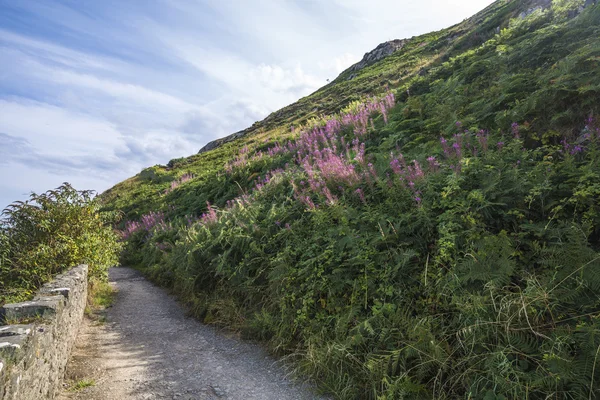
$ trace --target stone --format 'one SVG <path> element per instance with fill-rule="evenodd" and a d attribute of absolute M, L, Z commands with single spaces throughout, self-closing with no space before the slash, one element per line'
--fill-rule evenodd
<path fill-rule="evenodd" d="M 203 147 L 199 150 L 198 154 L 201 154 L 219 147 L 226 143 L 230 142 L 239 138 L 246 136 L 250 132 L 254 130 L 253 128 L 256 124 L 255 123 L 252 127 L 236 132 L 232 134 L 216 140 L 210 142 Z"/>
<path fill-rule="evenodd" d="M 0 341 L 0 356 L 4 358 L 9 360 L 13 360 L 17 358 L 18 353 L 22 348 L 22 344 L 25 340 L 25 338 L 17 337 L 12 337 L 9 339 L 7 338 Z"/>
<path fill-rule="evenodd" d="M 362 60 L 348 68 L 346 71 L 356 72 L 364 68 L 377 62 L 399 50 L 403 48 L 409 40 L 403 39 L 397 39 L 391 41 L 385 42 L 380 44 L 373 50 L 369 52 L 365 53 Z"/>
<path fill-rule="evenodd" d="M 70 293 L 70 288 L 57 288 L 53 289 L 50 289 L 48 292 L 49 294 L 54 295 L 61 295 L 66 298 L 68 298 Z"/>
<path fill-rule="evenodd" d="M 24 335 L 29 335 L 34 327 L 31 323 L 27 325 L 12 325 L 0 326 L 0 338 L 11 336 Z"/>
<path fill-rule="evenodd" d="M 523 19 L 534 13 L 535 11 L 540 10 L 544 7 L 540 6 L 537 6 L 528 9 L 525 11 L 519 14 L 519 18 L 522 19 Z"/>
<path fill-rule="evenodd" d="M 4 321 L 15 321 L 33 319 L 32 324 L 0 325 L 0 400 L 29 399 L 43 400 L 53 399 L 61 386 L 67 361 L 77 335 L 87 301 L 87 280 L 88 266 L 80 265 L 56 277 L 54 281 L 44 285 L 32 301 L 6 305 L 0 310 Z"/>
<path fill-rule="evenodd" d="M 217 397 L 224 397 L 226 394 L 226 392 L 221 388 L 217 386 L 211 386 L 212 389 L 214 393 Z"/>
<path fill-rule="evenodd" d="M 48 297 L 41 297 L 31 301 L 4 305 L 0 311 L 3 321 L 19 321 L 31 318 L 50 318 L 56 314 L 62 307 L 64 300 L 63 296 L 50 296 Z"/>

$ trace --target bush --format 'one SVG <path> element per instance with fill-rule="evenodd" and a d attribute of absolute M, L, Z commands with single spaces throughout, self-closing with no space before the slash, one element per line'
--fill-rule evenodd
<path fill-rule="evenodd" d="M 66 183 L 56 189 L 42 194 L 31 193 L 29 200 L 25 202 L 17 201 L 10 205 L 3 211 L 0 229 L 0 295 L 0 304 L 27 299 L 44 283 L 48 281 L 55 275 L 75 265 L 84 263 L 89 265 L 90 279 L 106 281 L 108 267 L 117 264 L 121 245 L 118 241 L 118 236 L 112 227 L 118 217 L 116 213 L 99 212 L 99 203 L 93 199 L 92 191 L 78 191 Z"/>

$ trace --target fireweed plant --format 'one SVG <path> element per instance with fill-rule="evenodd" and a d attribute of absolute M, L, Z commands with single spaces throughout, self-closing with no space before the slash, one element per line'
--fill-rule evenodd
<path fill-rule="evenodd" d="M 257 178 L 252 188 L 218 208 L 208 204 L 204 214 L 167 221 L 162 213 L 151 213 L 127 225 L 122 235 L 128 240 L 125 262 L 143 263 L 153 278 L 172 288 L 200 319 L 239 330 L 249 337 L 265 339 L 302 373 L 314 378 L 325 391 L 347 399 L 483 398 L 490 399 L 595 398 L 600 388 L 600 327 L 599 316 L 600 266 L 599 159 L 600 128 L 591 116 L 581 133 L 529 148 L 519 132 L 525 125 L 514 123 L 504 132 L 489 132 L 457 122 L 453 133 L 441 137 L 429 156 L 415 155 L 395 147 L 384 152 L 376 134 L 394 119 L 394 95 L 390 94 L 353 105 L 335 116 L 314 121 L 297 134 L 297 138 L 258 149 L 246 148 L 224 168 L 229 175 L 258 163 L 280 166 Z"/>

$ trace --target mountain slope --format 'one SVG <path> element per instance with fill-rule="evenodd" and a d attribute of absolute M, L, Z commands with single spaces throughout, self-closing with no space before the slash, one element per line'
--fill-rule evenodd
<path fill-rule="evenodd" d="M 289 106 L 285 107 L 236 135 L 239 139 L 235 145 L 224 146 L 207 154 L 172 160 L 165 166 L 155 166 L 107 191 L 104 196 L 110 206 L 124 210 L 130 219 L 178 200 L 162 194 L 179 175 L 191 173 L 197 176 L 196 183 L 202 182 L 204 176 L 214 176 L 238 148 L 267 141 L 272 143 L 290 136 L 290 127 L 301 126 L 314 118 L 338 112 L 345 106 L 368 95 L 382 93 L 388 88 L 394 89 L 404 107 L 405 117 L 398 128 L 405 143 L 414 134 L 422 140 L 445 131 L 458 119 L 490 129 L 509 126 L 514 121 L 527 122 L 533 128 L 554 129 L 561 133 L 582 125 L 590 103 L 595 103 L 598 88 L 588 83 L 598 62 L 593 57 L 597 49 L 593 39 L 598 26 L 592 13 L 582 16 L 587 20 L 577 24 L 577 30 L 568 29 L 569 21 L 561 25 L 547 22 L 550 2 L 546 0 L 528 1 L 499 1 L 462 23 L 448 29 L 409 39 L 403 48 L 375 64 L 356 72 L 347 70 L 327 86 Z M 201 198 L 197 205 L 185 207 L 184 213 L 199 213 L 206 199 L 221 206 L 220 191 L 216 195 Z M 575 1 L 572 9 L 577 10 L 581 1 Z M 587 75 L 577 70 L 580 66 L 587 69 Z M 574 50 L 583 51 L 578 57 Z M 569 79 L 559 78 L 566 73 Z"/>
<path fill-rule="evenodd" d="M 122 262 L 140 265 L 156 281 L 172 288 L 199 318 L 266 340 L 337 398 L 407 399 L 424 398 L 562 398 L 594 398 L 600 395 L 600 371 L 598 367 L 600 297 L 600 206 L 600 124 L 595 120 L 600 108 L 600 7 L 592 1 L 536 0 L 532 1 L 499 1 L 455 27 L 379 47 L 328 85 L 205 152 L 149 168 L 101 195 L 107 208 L 124 211 L 128 223 L 122 228 L 127 247 Z"/>

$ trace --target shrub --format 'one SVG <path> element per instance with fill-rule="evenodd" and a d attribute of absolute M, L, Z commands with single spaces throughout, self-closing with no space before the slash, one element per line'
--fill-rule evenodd
<path fill-rule="evenodd" d="M 99 212 L 99 203 L 94 199 L 92 191 L 78 191 L 66 183 L 56 189 L 42 194 L 31 193 L 29 200 L 24 202 L 18 201 L 8 206 L 2 213 L 0 232 L 0 298 L 0 304 L 10 301 L 23 300 L 30 296 L 44 283 L 60 272 L 77 264 L 84 263 L 89 265 L 90 279 L 106 281 L 108 267 L 117 264 L 121 245 L 118 241 L 118 236 L 111 226 L 117 221 L 117 213 Z"/>

